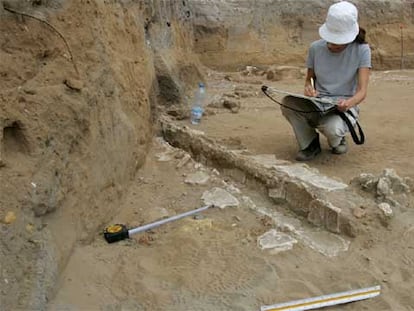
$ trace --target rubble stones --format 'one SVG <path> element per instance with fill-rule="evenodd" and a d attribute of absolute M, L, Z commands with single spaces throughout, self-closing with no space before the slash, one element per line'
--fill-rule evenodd
<path fill-rule="evenodd" d="M 239 202 L 238 199 L 223 189 L 216 187 L 209 191 L 205 191 L 202 196 L 202 200 L 203 200 L 205 204 L 209 205 L 210 204 L 220 208 L 231 207 L 231 206 L 235 207 L 239 206 Z"/>
<path fill-rule="evenodd" d="M 156 155 L 157 158 L 159 162 L 166 162 L 170 161 L 174 158 L 173 154 L 169 151 L 165 151 L 167 152 L 160 153 Z"/>
<path fill-rule="evenodd" d="M 221 96 L 215 96 L 212 101 L 208 105 L 209 108 L 225 108 L 230 110 L 231 112 L 236 113 L 240 110 L 241 106 L 241 105 L 238 99 L 240 96 L 236 94 L 224 94 Z"/>
<path fill-rule="evenodd" d="M 375 191 L 377 183 L 377 181 L 376 177 L 372 174 L 365 173 L 361 173 L 359 176 L 351 180 L 351 183 L 354 184 L 358 185 L 361 189 L 368 192 L 372 192 Z"/>
<path fill-rule="evenodd" d="M 184 107 L 176 105 L 171 105 L 173 106 L 168 107 L 166 111 L 167 114 L 172 116 L 179 120 L 189 119 L 190 115 L 190 111 Z"/>
<path fill-rule="evenodd" d="M 207 173 L 200 171 L 198 171 L 194 173 L 188 175 L 184 182 L 188 184 L 197 185 L 201 185 L 205 184 L 209 181 L 210 177 Z"/>
<path fill-rule="evenodd" d="M 5 214 L 4 221 L 2 221 L 6 224 L 10 224 L 14 222 L 16 220 L 16 216 L 14 212 L 9 211 L 6 215 Z"/>
<path fill-rule="evenodd" d="M 246 66 L 245 70 L 242 71 L 242 75 L 249 76 L 257 75 L 261 72 L 260 71 L 257 67 L 253 66 Z"/>
<path fill-rule="evenodd" d="M 371 174 L 364 173 L 353 179 L 350 183 L 357 185 L 363 190 L 369 192 L 375 192 L 377 195 L 386 197 L 386 196 L 394 194 L 409 193 L 411 192 L 410 181 L 408 177 L 404 179 L 400 177 L 396 174 L 395 170 L 386 168 L 380 176 L 375 176 Z"/>
<path fill-rule="evenodd" d="M 184 166 L 189 162 L 191 161 L 191 157 L 187 152 L 180 160 L 176 166 L 176 168 L 180 168 Z"/>
<path fill-rule="evenodd" d="M 383 202 L 379 204 L 378 203 L 378 208 L 383 212 L 385 216 L 389 217 L 393 216 L 393 211 L 390 205 L 390 204 Z"/>
<path fill-rule="evenodd" d="M 291 66 L 278 66 L 276 67 L 270 67 L 270 68 L 266 70 L 266 76 L 267 80 L 273 81 L 277 81 L 289 79 L 302 79 L 304 76 L 303 68 Z"/>
<path fill-rule="evenodd" d="M 289 250 L 293 248 L 293 246 L 298 241 L 286 233 L 280 232 L 274 229 L 269 230 L 269 231 L 258 237 L 257 242 L 259 247 L 263 250 L 269 249 L 274 253 Z"/>
<path fill-rule="evenodd" d="M 411 193 L 410 178 L 401 178 L 396 174 L 395 170 L 386 168 L 379 177 L 371 174 L 361 174 L 350 182 L 365 191 L 372 194 L 378 202 L 397 207 L 401 207 L 408 204 L 407 196 Z M 389 213 L 389 211 L 384 211 L 384 213 Z M 386 207 L 385 210 L 389 210 Z"/>
<path fill-rule="evenodd" d="M 283 187 L 280 187 L 276 188 L 272 188 L 268 190 L 268 196 L 276 203 L 286 203 L 286 191 Z"/>
<path fill-rule="evenodd" d="M 382 177 L 378 179 L 376 193 L 378 196 L 385 197 L 386 197 L 393 194 L 393 191 L 392 191 L 389 179 L 384 178 L 386 177 Z"/>
<path fill-rule="evenodd" d="M 224 99 L 223 102 L 223 107 L 229 109 L 231 112 L 236 113 L 240 110 L 241 105 L 240 102 L 227 99 Z"/>
<path fill-rule="evenodd" d="M 385 169 L 383 173 L 383 178 L 386 178 L 389 182 L 391 188 L 394 193 L 408 193 L 410 192 L 410 188 L 409 186 L 403 178 L 399 177 L 393 169 Z"/>
<path fill-rule="evenodd" d="M 360 207 L 353 209 L 353 215 L 357 218 L 359 219 L 365 217 L 366 215 L 366 210 Z"/>

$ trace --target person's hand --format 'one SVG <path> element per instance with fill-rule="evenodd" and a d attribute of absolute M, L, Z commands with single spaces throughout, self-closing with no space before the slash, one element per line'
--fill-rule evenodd
<path fill-rule="evenodd" d="M 318 93 L 314 88 L 313 86 L 309 84 L 310 85 L 306 85 L 304 91 L 304 95 L 307 96 L 311 97 L 315 97 L 319 94 Z"/>
<path fill-rule="evenodd" d="M 345 112 L 349 110 L 352 106 L 351 100 L 349 99 L 340 99 L 337 105 L 337 109 L 342 112 Z"/>

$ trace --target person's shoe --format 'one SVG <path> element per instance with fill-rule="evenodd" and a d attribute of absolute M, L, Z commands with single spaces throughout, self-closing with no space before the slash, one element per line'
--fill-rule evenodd
<path fill-rule="evenodd" d="M 338 154 L 338 155 L 346 153 L 348 149 L 347 143 L 345 137 L 342 137 L 340 144 L 336 147 L 333 147 L 332 149 L 332 153 L 334 154 Z"/>
<path fill-rule="evenodd" d="M 295 159 L 298 161 L 308 161 L 316 157 L 321 151 L 321 149 L 319 141 L 319 133 L 316 138 L 304 149 L 299 151 Z"/>

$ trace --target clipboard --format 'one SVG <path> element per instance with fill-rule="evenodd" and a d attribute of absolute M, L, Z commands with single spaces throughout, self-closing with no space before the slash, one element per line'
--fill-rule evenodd
<path fill-rule="evenodd" d="M 283 100 L 283 105 L 289 106 L 292 109 L 301 111 L 305 113 L 309 113 L 314 112 L 323 115 L 330 112 L 335 111 L 338 102 L 332 98 L 326 97 L 311 97 L 287 91 L 280 90 L 272 87 L 262 86 L 262 91 L 266 93 L 268 91 L 286 95 Z"/>

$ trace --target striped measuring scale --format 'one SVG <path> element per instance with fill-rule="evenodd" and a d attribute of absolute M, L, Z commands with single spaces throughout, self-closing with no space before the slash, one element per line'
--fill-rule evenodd
<path fill-rule="evenodd" d="M 331 294 L 319 296 L 318 297 L 308 298 L 266 306 L 261 306 L 261 311 L 297 311 L 310 310 L 341 304 L 353 302 L 375 297 L 379 295 L 381 290 L 380 286 L 375 286 L 366 288 L 354 290 Z"/>

